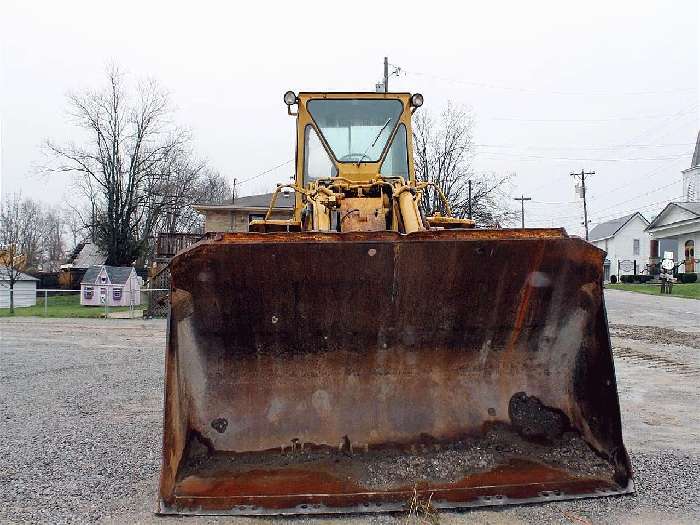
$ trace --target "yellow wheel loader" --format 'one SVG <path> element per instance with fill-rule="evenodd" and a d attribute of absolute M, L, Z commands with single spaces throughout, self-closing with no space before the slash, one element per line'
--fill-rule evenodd
<path fill-rule="evenodd" d="M 401 511 L 415 498 L 429 500 L 437 509 L 525 503 L 632 493 L 631 465 L 622 440 L 619 404 L 602 287 L 603 251 L 561 229 L 480 229 L 470 220 L 421 213 L 420 201 L 430 185 L 415 178 L 410 115 L 423 103 L 422 95 L 403 93 L 287 93 L 283 97 L 297 123 L 295 183 L 279 186 L 265 218 L 251 221 L 249 233 L 215 233 L 177 255 L 171 262 L 171 290 L 166 359 L 163 449 L 159 510 L 162 514 L 290 514 Z M 289 220 L 271 219 L 275 197 L 282 191 L 293 192 L 294 214 Z"/>

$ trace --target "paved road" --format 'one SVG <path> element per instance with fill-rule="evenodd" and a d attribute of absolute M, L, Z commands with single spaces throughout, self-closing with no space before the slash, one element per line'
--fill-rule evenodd
<path fill-rule="evenodd" d="M 187 525 L 205 523 L 336 523 L 340 525 L 367 523 L 403 524 L 403 517 L 381 515 L 325 519 L 252 519 L 194 518 L 182 519 L 156 518 L 153 514 L 158 473 L 161 424 L 162 361 L 165 338 L 163 321 L 16 318 L 0 320 L 0 439 L 0 523 L 51 522 L 81 522 L 150 523 Z M 700 522 L 700 419 L 697 415 L 700 398 L 700 338 L 698 325 L 700 301 L 610 291 L 606 293 L 615 355 L 625 440 L 636 471 L 638 491 L 636 496 L 441 514 L 441 523 L 695 523 Z"/>
<path fill-rule="evenodd" d="M 606 303 L 610 323 L 625 324 L 644 326 L 668 327 L 689 332 L 700 332 L 700 300 L 687 299 L 675 297 L 659 296 L 616 290 L 606 290 Z"/>

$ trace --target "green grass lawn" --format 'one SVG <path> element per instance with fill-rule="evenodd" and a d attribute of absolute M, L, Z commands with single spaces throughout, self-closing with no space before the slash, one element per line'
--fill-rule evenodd
<path fill-rule="evenodd" d="M 47 311 L 48 317 L 77 318 L 96 318 L 103 317 L 105 312 L 104 307 L 88 306 L 81 306 L 79 293 L 72 294 L 49 296 Z M 44 305 L 44 297 L 37 297 L 37 305 L 29 307 L 15 308 L 15 316 L 45 316 Z M 108 312 L 128 311 L 129 307 L 110 307 Z M 7 317 L 11 315 L 8 307 L 0 310 L 0 317 Z"/>
<path fill-rule="evenodd" d="M 609 284 L 604 287 L 611 289 L 623 290 L 653 295 L 660 295 L 660 285 L 646 284 Z M 686 298 L 700 299 L 700 282 L 686 284 L 674 283 L 671 296 Z"/>

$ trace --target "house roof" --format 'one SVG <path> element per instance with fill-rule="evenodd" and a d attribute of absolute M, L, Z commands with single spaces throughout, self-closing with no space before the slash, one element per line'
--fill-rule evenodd
<path fill-rule="evenodd" d="M 99 250 L 96 244 L 89 242 L 85 242 L 78 245 L 71 255 L 68 262 L 71 265 L 76 268 L 89 268 L 95 265 L 102 265 L 106 262 L 107 256 Z"/>
<path fill-rule="evenodd" d="M 649 225 L 648 221 L 638 212 L 634 212 L 634 213 L 618 218 L 607 221 L 599 224 L 592 229 L 589 234 L 590 241 L 594 241 L 601 240 L 612 237 L 634 217 L 638 215 Z"/>
<path fill-rule="evenodd" d="M 691 161 L 691 165 L 690 168 L 692 168 L 700 165 L 700 131 L 699 131 L 693 156 Z"/>
<path fill-rule="evenodd" d="M 39 279 L 27 274 L 22 272 L 18 272 L 17 275 L 16 281 L 38 281 Z M 7 268 L 0 268 L 0 281 L 9 281 L 9 272 Z"/>
<path fill-rule="evenodd" d="M 263 209 L 268 209 L 273 195 L 273 193 L 264 193 L 266 194 L 249 195 L 236 198 L 233 203 L 219 204 L 197 204 L 193 207 L 198 210 L 210 210 Z M 294 192 L 281 192 L 278 195 L 273 209 L 292 209 L 294 206 Z"/>
<path fill-rule="evenodd" d="M 670 202 L 664 208 L 645 229 L 649 230 L 658 226 L 661 218 L 670 207 L 674 206 L 679 207 L 695 215 L 700 219 L 700 202 Z M 682 221 L 675 221 L 678 222 L 683 222 L 690 219 L 685 219 Z"/>
<path fill-rule="evenodd" d="M 134 269 L 131 267 L 118 267 L 101 265 L 97 265 L 89 268 L 85 273 L 81 282 L 81 284 L 94 284 L 103 267 L 105 269 L 111 284 L 116 284 L 118 285 L 125 284 Z"/>

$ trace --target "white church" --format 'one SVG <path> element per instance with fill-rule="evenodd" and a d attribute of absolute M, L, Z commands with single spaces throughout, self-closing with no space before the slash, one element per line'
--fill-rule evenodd
<path fill-rule="evenodd" d="M 700 248 L 700 134 L 699 132 L 690 168 L 682 171 L 683 177 L 683 200 L 678 202 L 670 202 L 645 229 L 652 239 L 651 248 L 659 251 L 659 245 L 665 250 L 674 252 L 674 260 L 681 264 L 677 271 L 687 273 L 697 273 L 700 269 L 700 261 L 696 252 L 696 246 Z M 662 256 L 664 253 L 650 253 L 650 258 Z"/>

